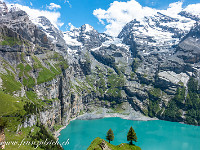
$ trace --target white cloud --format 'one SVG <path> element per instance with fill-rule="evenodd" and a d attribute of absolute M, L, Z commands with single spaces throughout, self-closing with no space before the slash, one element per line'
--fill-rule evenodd
<path fill-rule="evenodd" d="M 30 2 L 30 5 L 33 6 L 32 2 Z"/>
<path fill-rule="evenodd" d="M 27 6 L 23 6 L 19 4 L 8 4 L 6 5 L 10 8 L 14 7 L 21 8 L 19 9 L 26 11 L 29 16 L 31 20 L 35 23 L 37 23 L 37 17 L 41 16 L 45 16 L 46 18 L 50 20 L 50 21 L 54 26 L 58 28 L 59 27 L 63 26 L 64 22 L 63 24 L 59 19 L 60 17 L 60 13 L 58 12 L 54 12 L 43 10 L 35 9 L 31 9 L 31 8 Z"/>
<path fill-rule="evenodd" d="M 144 16 L 150 16 L 156 13 L 157 11 L 154 9 L 147 7 L 142 7 L 139 3 L 134 0 L 130 0 L 132 1 L 125 2 L 121 2 L 115 1 L 112 3 L 111 3 L 109 8 L 107 9 L 109 10 L 98 9 L 94 10 L 93 14 L 97 17 L 102 24 L 107 23 L 105 32 L 110 35 L 117 36 L 120 31 L 125 24 L 135 19 L 139 20 L 143 19 Z"/>
<path fill-rule="evenodd" d="M 187 6 L 184 10 L 185 11 L 186 11 L 195 15 L 200 16 L 200 3 L 196 4 L 192 4 Z"/>
<path fill-rule="evenodd" d="M 168 6 L 167 10 L 157 10 L 171 17 L 176 17 L 180 11 L 181 12 L 183 9 L 182 7 L 183 3 L 184 2 L 177 2 L 169 4 L 169 8 Z"/>
<path fill-rule="evenodd" d="M 180 11 L 185 10 L 194 14 L 195 13 L 196 15 L 200 15 L 200 4 L 196 4 L 187 6 L 184 10 L 182 6 L 184 2 L 179 2 L 171 3 L 167 9 L 165 10 L 159 10 L 148 7 L 144 7 L 135 0 L 131 0 L 126 2 L 121 2 L 115 1 L 109 5 L 111 6 L 106 10 L 100 8 L 93 11 L 93 15 L 96 16 L 101 24 L 106 25 L 105 27 L 106 29 L 105 33 L 106 33 L 113 36 L 117 36 L 122 29 L 124 25 L 133 20 L 136 19 L 141 22 L 145 16 L 152 16 L 156 14 L 158 12 L 160 12 L 167 15 L 172 17 L 176 17 Z"/>
<path fill-rule="evenodd" d="M 50 3 L 49 7 L 48 5 L 47 8 L 51 10 L 55 10 L 61 8 L 61 6 L 54 3 Z"/>

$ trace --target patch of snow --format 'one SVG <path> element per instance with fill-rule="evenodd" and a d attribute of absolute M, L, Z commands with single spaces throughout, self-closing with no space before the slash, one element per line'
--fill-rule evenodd
<path fill-rule="evenodd" d="M 105 41 L 103 44 L 104 46 L 108 46 L 112 44 L 117 45 L 118 44 L 122 44 L 122 39 L 117 38 L 113 38 L 113 39 Z"/>
<path fill-rule="evenodd" d="M 103 43 L 102 42 L 102 46 L 111 46 L 109 45 L 113 44 L 119 47 L 122 47 L 128 50 L 129 48 L 129 46 L 122 43 L 122 39 L 118 38 L 113 38 L 111 39 L 110 37 L 110 39 L 106 41 Z"/>
<path fill-rule="evenodd" d="M 2 83 L 3 81 L 0 76 L 0 88 L 2 88 Z"/>
<path fill-rule="evenodd" d="M 64 40 L 65 40 L 67 45 L 76 46 L 82 46 L 82 43 L 78 42 L 77 39 L 72 36 L 69 35 L 73 33 L 69 32 L 64 32 Z M 74 34 L 76 37 L 76 32 Z"/>
<path fill-rule="evenodd" d="M 90 39 L 90 36 L 85 34 L 81 35 L 86 39 Z"/>
<path fill-rule="evenodd" d="M 91 49 L 91 51 L 95 51 L 100 49 L 102 46 L 99 47 Z"/>
<path fill-rule="evenodd" d="M 51 35 L 49 34 L 51 33 L 49 33 L 45 31 L 44 31 L 47 36 L 48 37 L 52 39 L 57 40 Z"/>
<path fill-rule="evenodd" d="M 28 56 L 27 59 L 30 63 L 30 56 Z"/>
<path fill-rule="evenodd" d="M 187 72 L 191 77 L 193 73 L 191 72 Z"/>
<path fill-rule="evenodd" d="M 68 47 L 67 51 L 69 55 L 73 55 L 77 53 L 77 50 L 73 50 L 69 48 Z"/>
<path fill-rule="evenodd" d="M 88 24 L 85 24 L 85 28 L 86 26 L 85 31 L 86 32 L 90 32 L 88 31 L 94 30 L 94 28 Z"/>

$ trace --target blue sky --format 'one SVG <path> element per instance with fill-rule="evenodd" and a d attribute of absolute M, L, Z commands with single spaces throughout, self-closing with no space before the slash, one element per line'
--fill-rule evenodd
<path fill-rule="evenodd" d="M 32 1 L 24 0 L 4 0 L 10 3 L 17 3 L 24 6 L 27 6 L 33 9 L 45 10 L 47 11 L 60 13 L 60 18 L 58 18 L 60 22 L 65 23 L 60 27 L 59 27 L 62 31 L 69 30 L 68 22 L 69 24 L 70 22 L 73 26 L 78 27 L 86 23 L 91 25 L 97 30 L 100 32 L 104 32 L 109 28 L 105 26 L 109 24 L 110 18 L 105 18 L 106 13 L 105 15 L 104 13 L 104 17 L 100 18 L 98 17 L 100 13 L 102 13 L 101 9 L 107 11 L 110 7 L 111 3 L 115 2 L 113 1 L 115 0 L 30 0 Z M 173 3 L 178 1 L 172 0 L 167 0 L 163 1 L 159 0 L 136 0 L 140 5 L 144 7 L 146 6 L 149 7 L 161 10 L 163 9 L 167 9 L 170 3 Z M 182 7 L 184 8 L 190 4 L 195 4 L 199 2 L 200 4 L 200 0 L 183 0 L 183 5 Z M 121 0 L 118 2 L 126 2 L 131 1 L 129 0 Z M 93 14 L 95 10 L 99 9 L 100 8 L 100 10 L 95 13 L 97 14 L 95 15 Z M 100 23 L 99 20 L 100 19 L 104 20 L 104 24 Z M 53 3 L 52 7 L 49 7 L 51 2 L 52 3 Z"/>

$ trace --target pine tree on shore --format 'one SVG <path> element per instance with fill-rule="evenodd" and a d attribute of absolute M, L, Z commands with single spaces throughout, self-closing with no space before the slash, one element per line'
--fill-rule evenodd
<path fill-rule="evenodd" d="M 128 133 L 127 136 L 127 141 L 130 141 L 130 145 L 134 144 L 131 142 L 133 141 L 137 142 L 137 137 L 135 132 L 133 128 L 132 129 L 132 125 L 131 128 L 130 128 Z"/>
<path fill-rule="evenodd" d="M 112 130 L 113 129 L 109 129 L 107 133 L 106 139 L 109 141 L 109 144 L 111 140 L 112 142 L 114 139 L 114 134 Z"/>

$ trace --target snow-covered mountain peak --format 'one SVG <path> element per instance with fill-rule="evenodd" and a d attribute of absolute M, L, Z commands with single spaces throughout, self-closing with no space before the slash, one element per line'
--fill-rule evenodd
<path fill-rule="evenodd" d="M 5 3 L 6 2 L 1 2 L 0 0 L 0 14 L 3 14 L 8 12 L 8 8 Z"/>
<path fill-rule="evenodd" d="M 122 38 L 124 43 L 129 44 L 131 40 L 136 42 L 137 45 L 139 45 L 140 49 L 144 54 L 148 54 L 152 51 L 153 52 L 158 51 L 162 52 L 169 51 L 173 45 L 174 45 L 178 44 L 183 36 L 187 34 L 194 25 L 196 21 L 195 19 L 189 16 L 179 15 L 178 15 L 174 18 L 166 15 L 160 12 L 159 11 L 156 15 L 145 17 L 141 20 L 139 21 L 135 19 L 124 26 L 123 30 L 120 33 L 118 37 Z"/>
<path fill-rule="evenodd" d="M 42 16 L 40 16 L 36 18 L 32 18 L 31 21 L 36 25 L 47 34 L 47 36 L 55 42 L 56 40 L 56 36 L 55 38 L 53 34 L 52 36 L 52 32 L 48 32 L 51 30 L 57 30 L 46 17 Z"/>
<path fill-rule="evenodd" d="M 91 25 L 87 24 L 85 24 L 81 26 L 81 31 L 84 32 L 89 32 L 94 30 L 94 29 Z"/>
<path fill-rule="evenodd" d="M 78 41 L 77 40 L 78 37 L 80 33 L 79 29 L 73 29 L 75 30 L 63 32 L 64 38 L 65 42 L 66 40 L 67 45 L 72 46 L 81 46 L 82 44 Z"/>
<path fill-rule="evenodd" d="M 81 46 L 84 46 L 90 49 L 91 48 L 93 48 L 101 46 L 103 42 L 110 39 L 111 37 L 103 33 L 100 33 L 94 29 L 91 25 L 87 24 L 85 24 L 80 27 L 81 28 L 76 28 L 72 30 L 64 32 L 64 38 L 68 46 L 72 49 L 77 49 L 78 46 L 80 50 Z"/>
<path fill-rule="evenodd" d="M 66 45 L 64 38 L 63 33 L 52 24 L 49 19 L 48 19 L 44 16 L 40 16 L 36 18 L 32 18 L 32 22 L 40 29 L 44 32 L 45 32 L 48 38 L 54 43 L 58 45 L 58 44 L 64 46 Z"/>
<path fill-rule="evenodd" d="M 44 16 L 40 16 L 36 19 L 38 19 L 38 22 L 36 22 L 42 26 L 44 26 L 48 27 L 53 26 L 49 20 L 45 17 Z"/>

